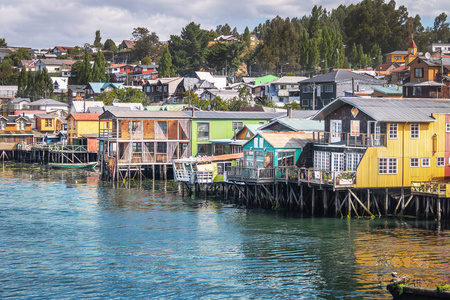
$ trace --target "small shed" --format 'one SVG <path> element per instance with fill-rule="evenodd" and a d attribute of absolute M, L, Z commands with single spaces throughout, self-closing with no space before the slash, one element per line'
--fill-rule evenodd
<path fill-rule="evenodd" d="M 295 166 L 296 163 L 302 151 L 306 144 L 313 141 L 313 133 L 297 132 L 259 132 L 243 146 L 244 154 L 244 167 L 253 168 L 271 168 L 279 166 Z"/>

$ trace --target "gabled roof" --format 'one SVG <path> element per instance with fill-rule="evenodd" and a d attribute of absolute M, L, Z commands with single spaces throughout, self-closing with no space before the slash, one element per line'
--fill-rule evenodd
<path fill-rule="evenodd" d="M 450 100 L 436 100 L 427 98 L 423 99 L 419 98 L 415 99 L 383 98 L 370 98 L 348 97 L 342 97 L 335 100 L 320 110 L 313 118 L 313 120 L 323 120 L 330 114 L 339 108 L 345 105 L 350 105 L 356 108 L 370 117 L 374 120 L 381 122 L 394 122 L 398 123 L 407 122 L 422 122 L 427 123 L 435 121 L 431 114 L 438 113 L 450 113 Z"/>
<path fill-rule="evenodd" d="M 269 120 L 285 114 L 283 113 L 277 113 L 255 112 L 251 112 L 229 111 L 200 111 L 195 113 L 195 119 L 226 119 L 241 120 L 248 119 L 259 120 L 257 119 L 264 120 Z M 185 112 L 191 115 L 193 114 L 190 112 Z"/>
<path fill-rule="evenodd" d="M 375 68 L 375 71 L 379 72 L 382 71 L 387 71 L 391 68 L 394 68 L 398 65 L 394 62 L 388 62 L 386 63 L 377 65 Z"/>
<path fill-rule="evenodd" d="M 51 99 L 39 99 L 41 100 L 34 101 L 29 103 L 28 106 L 62 106 L 67 107 L 68 105 L 68 104 Z"/>
<path fill-rule="evenodd" d="M 302 148 L 308 143 L 313 141 L 313 137 L 312 133 L 296 132 L 258 132 L 257 136 L 258 135 L 262 137 L 267 142 L 275 148 L 294 149 Z"/>
<path fill-rule="evenodd" d="M 54 114 L 35 114 L 36 118 L 45 119 L 54 119 L 59 118 L 59 116 Z"/>
<path fill-rule="evenodd" d="M 278 123 L 282 125 L 288 129 L 293 132 L 306 131 L 324 131 L 325 125 L 323 121 L 319 120 L 292 119 L 291 119 L 287 117 L 283 117 L 285 118 L 280 118 L 272 121 L 266 125 L 262 125 L 259 129 L 262 130 L 266 130 L 276 123 Z"/>
<path fill-rule="evenodd" d="M 103 107 L 104 105 L 105 104 L 101 101 L 92 101 L 88 100 L 90 101 L 74 101 L 72 102 L 71 111 L 73 113 L 80 113 L 84 112 L 84 109 L 86 109 L 86 113 L 88 109 L 92 107 Z"/>
<path fill-rule="evenodd" d="M 97 94 L 102 92 L 106 89 L 111 86 L 114 89 L 120 88 L 124 88 L 123 83 L 110 83 L 94 82 L 90 82 L 89 81 L 88 86 L 90 86 L 94 93 Z"/>
<path fill-rule="evenodd" d="M 408 53 L 408 51 L 407 51 L 397 50 L 399 51 L 395 51 L 385 54 L 386 55 L 407 55 Z"/>
<path fill-rule="evenodd" d="M 66 119 L 68 119 L 72 116 L 76 121 L 98 121 L 99 119 L 100 114 L 98 113 L 71 113 L 73 114 L 69 114 Z"/>
<path fill-rule="evenodd" d="M 199 80 L 195 85 L 196 89 L 217 89 L 214 85 L 214 84 L 206 80 Z"/>
<path fill-rule="evenodd" d="M 84 92 L 85 85 L 68 85 L 68 89 L 72 91 L 73 92 Z"/>
<path fill-rule="evenodd" d="M 300 84 L 319 83 L 335 83 L 351 81 L 353 79 L 357 79 L 358 81 L 362 81 L 372 83 L 382 83 L 382 81 L 376 79 L 368 75 L 355 73 L 350 71 L 344 70 L 338 70 L 322 75 L 318 76 L 305 80 L 301 81 Z"/>
<path fill-rule="evenodd" d="M 271 85 L 278 84 L 296 84 L 301 81 L 308 79 L 308 77 L 300 76 L 284 76 L 271 82 Z"/>
<path fill-rule="evenodd" d="M 55 65 L 60 66 L 66 64 L 73 64 L 76 62 L 73 60 L 61 59 L 51 58 L 47 58 L 45 59 L 40 59 L 34 64 L 38 64 L 40 62 L 44 63 L 46 65 Z"/>
<path fill-rule="evenodd" d="M 14 103 L 28 102 L 29 103 L 31 102 L 29 98 L 15 98 L 10 100 L 9 99 L 9 103 L 13 104 Z"/>
<path fill-rule="evenodd" d="M 100 115 L 100 119 L 162 119 L 160 120 L 167 119 L 186 119 L 190 116 L 184 112 L 176 111 L 137 111 L 133 110 L 127 111 L 120 111 L 122 110 L 117 111 L 107 111 Z"/>
<path fill-rule="evenodd" d="M 17 120 L 21 119 L 25 120 L 26 124 L 30 124 L 32 123 L 29 117 L 20 115 L 11 115 L 7 116 L 0 116 L 0 118 L 6 119 L 8 124 L 16 123 L 17 121 Z"/>

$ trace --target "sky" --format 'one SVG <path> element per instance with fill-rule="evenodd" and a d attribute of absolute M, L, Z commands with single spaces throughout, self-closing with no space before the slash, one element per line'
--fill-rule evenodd
<path fill-rule="evenodd" d="M 200 25 L 205 30 L 215 29 L 217 25 L 229 24 L 232 28 L 236 27 L 241 34 L 247 25 L 250 31 L 259 24 L 278 15 L 283 18 L 302 17 L 309 14 L 314 5 L 320 5 L 328 10 L 338 7 L 340 4 L 347 5 L 360 2 L 355 0 L 315 0 L 311 1 L 279 0 L 229 0 L 225 1 L 215 0 L 191 0 L 187 1 L 175 0 L 134 0 L 130 1 L 116 0 L 65 0 L 61 1 L 47 0 L 0 0 L 0 38 L 5 38 L 8 46 L 39 48 L 52 48 L 56 46 L 82 46 L 86 43 L 93 44 L 96 30 L 100 30 L 103 43 L 107 39 L 111 39 L 116 42 L 120 42 L 125 39 L 131 39 L 133 28 L 140 27 L 145 27 L 158 35 L 161 41 L 169 40 L 171 34 L 180 35 L 181 29 L 192 21 Z M 397 0 L 397 7 L 404 4 L 411 16 L 420 15 L 424 26 L 432 26 L 435 17 L 441 13 L 450 11 L 450 1 L 424 0 Z"/>

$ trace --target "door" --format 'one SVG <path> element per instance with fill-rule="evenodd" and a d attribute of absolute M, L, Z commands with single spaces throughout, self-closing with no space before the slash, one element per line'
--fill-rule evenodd
<path fill-rule="evenodd" d="M 342 120 L 330 120 L 330 142 L 333 143 L 339 142 L 341 141 L 342 125 Z"/>
<path fill-rule="evenodd" d="M 379 124 L 375 121 L 368 121 L 367 134 L 367 142 L 368 146 L 380 146 L 381 138 L 381 128 Z"/>

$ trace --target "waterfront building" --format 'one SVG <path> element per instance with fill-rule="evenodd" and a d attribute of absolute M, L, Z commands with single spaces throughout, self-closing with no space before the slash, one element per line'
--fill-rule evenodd
<path fill-rule="evenodd" d="M 338 172 L 345 173 L 352 178 L 351 186 L 355 188 L 378 188 L 411 187 L 413 181 L 429 181 L 433 179 L 442 179 L 450 176 L 450 149 L 447 144 L 450 139 L 450 100 L 357 98 L 339 98 L 326 107 L 319 111 L 313 119 L 325 121 L 325 132 L 314 132 L 313 152 L 314 160 L 314 170 L 322 170 L 326 172 Z"/>
<path fill-rule="evenodd" d="M 99 120 L 99 113 L 71 113 L 66 117 L 67 123 L 67 136 L 69 144 L 72 144 L 74 138 L 77 138 L 85 136 L 94 134 L 99 135 L 100 130 L 108 129 L 111 128 L 111 121 L 107 120 Z"/>

